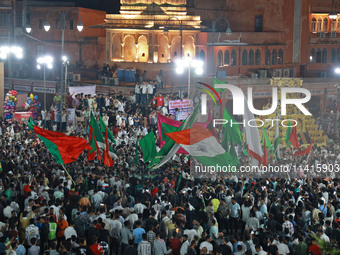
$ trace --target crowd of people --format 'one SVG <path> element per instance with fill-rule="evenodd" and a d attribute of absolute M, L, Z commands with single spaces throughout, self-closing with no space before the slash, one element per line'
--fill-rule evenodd
<path fill-rule="evenodd" d="M 339 249 L 340 239 L 340 184 L 336 174 L 321 178 L 316 174 L 298 174 L 283 178 L 272 176 L 263 178 L 253 175 L 244 176 L 231 174 L 224 177 L 207 175 L 203 178 L 197 179 L 192 177 L 186 156 L 175 157 L 159 169 L 148 169 L 140 150 L 138 164 L 135 163 L 136 139 L 153 130 L 158 141 L 157 122 L 157 111 L 174 120 L 176 116 L 168 115 L 168 101 L 176 97 L 159 94 L 150 82 L 137 83 L 135 92 L 127 96 L 121 94 L 103 95 L 67 95 L 64 101 L 65 107 L 75 107 L 78 120 L 76 127 L 68 124 L 67 111 L 60 108 L 61 97 L 58 93 L 54 98 L 51 110 L 41 113 L 41 119 L 34 120 L 37 124 L 53 130 L 58 130 L 88 139 L 89 114 L 93 112 L 98 121 L 99 114 L 107 126 L 111 128 L 117 143 L 112 145 L 118 157 L 112 167 L 106 167 L 97 159 L 87 162 L 87 152 L 82 153 L 76 161 L 65 166 L 67 171 L 53 159 L 44 145 L 25 124 L 0 120 L 1 133 L 0 148 L 1 169 L 0 178 L 0 255 L 46 255 L 70 254 L 109 255 L 155 255 L 172 254 L 176 255 L 215 254 L 255 255 L 322 254 L 320 240 L 335 249 Z M 340 160 L 339 138 L 330 136 L 327 147 L 320 148 L 314 147 L 312 152 L 307 156 L 293 158 L 289 148 L 282 150 L 282 164 L 293 164 L 301 166 L 317 164 L 338 165 Z M 240 161 L 244 164 L 249 161 L 249 156 L 239 153 Z"/>

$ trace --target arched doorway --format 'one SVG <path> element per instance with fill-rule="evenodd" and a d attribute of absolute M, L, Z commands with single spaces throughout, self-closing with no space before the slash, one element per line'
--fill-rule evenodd
<path fill-rule="evenodd" d="M 127 61 L 135 61 L 136 59 L 136 49 L 135 40 L 133 36 L 129 35 L 130 36 L 126 36 L 124 40 L 124 60 Z"/>
<path fill-rule="evenodd" d="M 168 38 L 166 36 L 162 35 L 163 36 L 160 36 L 159 40 L 158 55 L 158 59 L 159 63 L 167 63 L 168 61 L 169 56 L 168 49 Z"/>
<path fill-rule="evenodd" d="M 115 35 L 112 37 L 111 44 L 111 60 L 116 59 L 120 59 L 122 58 L 122 54 L 121 39 L 119 35 Z"/>
<path fill-rule="evenodd" d="M 191 36 L 187 36 L 186 38 L 185 36 L 184 43 L 184 49 L 183 51 L 184 55 L 182 55 L 186 58 L 194 58 L 195 49 L 194 44 L 194 38 Z"/>
<path fill-rule="evenodd" d="M 178 36 L 174 37 L 173 37 L 171 41 L 171 61 L 175 61 L 178 57 L 180 58 L 181 51 L 180 46 L 181 48 L 180 41 L 180 37 Z"/>
<path fill-rule="evenodd" d="M 147 39 L 145 35 L 143 35 L 138 38 L 138 62 L 147 62 L 148 60 L 148 44 Z"/>

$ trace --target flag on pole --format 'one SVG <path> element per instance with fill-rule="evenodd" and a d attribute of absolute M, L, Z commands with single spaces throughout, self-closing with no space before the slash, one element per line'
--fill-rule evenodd
<path fill-rule="evenodd" d="M 108 131 L 107 131 L 108 129 L 106 127 L 105 136 L 105 143 L 106 147 L 103 154 L 104 154 L 103 157 L 103 163 L 108 167 L 114 166 L 113 165 L 113 161 L 109 153 L 108 135 Z"/>
<path fill-rule="evenodd" d="M 171 140 L 166 143 L 156 155 L 153 159 L 148 166 L 148 168 L 151 168 L 156 169 L 160 167 L 169 161 L 174 155 L 178 150 L 181 147 L 177 144 L 171 139 Z M 196 118 L 198 110 L 200 106 L 201 105 L 197 105 L 194 109 L 194 110 L 187 118 L 178 129 L 178 131 L 187 129 L 191 127 Z"/>
<path fill-rule="evenodd" d="M 314 138 L 313 140 L 312 138 L 311 144 L 305 149 L 298 151 L 296 151 L 293 155 L 295 158 L 297 155 L 301 155 L 302 156 L 310 153 L 313 147 Z"/>
<path fill-rule="evenodd" d="M 97 153 L 97 158 L 100 162 L 101 160 L 101 154 L 97 143 L 94 136 L 93 135 L 93 129 L 90 125 L 89 136 L 89 145 L 91 146 L 91 150 L 88 150 L 87 162 L 95 159 L 96 151 Z"/>
<path fill-rule="evenodd" d="M 263 165 L 266 166 L 268 165 L 268 156 L 267 145 L 266 147 L 267 142 L 265 138 L 263 142 L 264 142 L 264 152 Z"/>
<path fill-rule="evenodd" d="M 97 145 L 97 147 L 104 149 L 105 149 L 105 143 L 104 138 L 100 129 L 94 116 L 92 112 L 91 111 L 90 122 L 90 127 L 92 127 L 93 131 L 93 133 L 92 133 L 95 138 Z"/>
<path fill-rule="evenodd" d="M 226 108 L 225 107 L 223 115 L 223 119 L 224 119 L 228 121 L 225 125 L 224 123 L 223 125 L 225 129 L 224 132 L 224 138 L 228 141 L 230 141 L 234 143 L 235 144 L 242 144 L 242 138 L 240 129 L 238 124 L 234 124 L 237 122 L 236 121 L 228 112 Z M 232 126 L 231 124 L 232 122 Z"/>
<path fill-rule="evenodd" d="M 91 146 L 88 145 L 86 140 L 82 138 L 73 136 L 68 136 L 62 133 L 58 132 L 50 131 L 33 125 L 33 130 L 38 136 L 45 145 L 50 153 L 55 158 L 57 163 L 64 164 L 73 163 L 71 162 L 75 161 L 84 150 L 92 150 Z"/>
<path fill-rule="evenodd" d="M 297 131 L 296 126 L 292 127 L 291 128 L 291 123 L 289 119 L 288 124 L 288 126 L 286 134 L 285 141 L 288 145 L 292 145 L 297 151 L 299 149 L 300 145 L 297 135 Z"/>
<path fill-rule="evenodd" d="M 262 127 L 262 145 L 267 147 L 268 149 L 272 149 L 272 147 L 270 141 L 270 140 L 264 127 L 263 125 Z"/>
<path fill-rule="evenodd" d="M 275 129 L 274 146 L 274 152 L 277 160 L 281 159 L 280 158 L 280 145 L 279 128 L 278 121 L 276 121 L 275 124 Z M 278 113 L 276 113 L 276 119 L 278 119 Z"/>
<path fill-rule="evenodd" d="M 252 163 L 252 165 L 259 165 L 259 163 L 263 161 L 263 153 L 261 145 L 261 142 L 258 129 L 255 125 L 251 126 L 248 125 L 249 120 L 251 120 L 255 119 L 253 113 L 249 110 L 247 101 L 246 97 L 244 101 L 245 105 L 244 107 L 245 111 L 244 115 L 245 129 L 245 134 L 248 154 L 253 158 Z"/>
<path fill-rule="evenodd" d="M 149 161 L 152 160 L 157 153 L 156 149 L 155 142 L 154 132 L 152 131 L 139 140 L 139 144 L 141 147 L 143 154 L 144 163 Z"/>
<path fill-rule="evenodd" d="M 105 135 L 107 129 L 108 138 L 112 143 L 116 144 L 116 142 L 114 138 L 113 134 L 109 128 L 107 126 L 102 119 L 102 118 L 99 114 L 100 122 L 100 128 L 103 134 L 104 133 Z"/>
<path fill-rule="evenodd" d="M 188 129 L 172 133 L 167 133 L 168 136 L 188 152 L 192 156 L 205 166 L 213 166 L 217 165 L 222 166 L 235 165 L 235 162 L 232 156 L 224 150 L 224 148 L 219 144 L 217 140 L 208 129 L 205 129 L 198 125 L 197 125 L 189 129 Z"/>

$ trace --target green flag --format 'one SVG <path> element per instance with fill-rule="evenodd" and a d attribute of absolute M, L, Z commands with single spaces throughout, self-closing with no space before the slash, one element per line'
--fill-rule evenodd
<path fill-rule="evenodd" d="M 236 121 L 228 112 L 226 108 L 224 110 L 223 119 L 227 120 L 229 122 L 225 124 L 222 125 L 225 127 L 224 139 L 228 140 L 226 141 L 231 141 L 235 144 L 242 144 L 242 138 L 240 129 L 238 124 L 234 124 L 236 123 Z M 232 122 L 232 127 L 231 125 Z"/>
<path fill-rule="evenodd" d="M 154 132 L 152 131 L 149 133 L 141 139 L 140 139 L 139 143 L 142 149 L 144 162 L 148 162 L 148 161 L 152 160 L 157 153 L 156 149 L 155 142 Z"/>
<path fill-rule="evenodd" d="M 229 152 L 233 159 L 235 161 L 233 162 L 235 166 L 239 167 L 240 165 L 240 161 L 239 161 L 235 148 L 235 146 L 232 141 L 231 144 Z"/>
<path fill-rule="evenodd" d="M 219 80 L 220 79 L 214 78 L 213 81 L 213 85 L 214 89 L 218 92 L 225 92 L 225 89 L 221 88 L 215 88 L 215 85 L 218 84 L 227 84 L 227 82 Z"/>
<path fill-rule="evenodd" d="M 281 159 L 280 158 L 280 145 L 279 128 L 278 121 L 276 121 L 275 126 L 275 133 L 274 148 L 274 152 L 277 160 Z M 278 119 L 278 115 L 276 112 L 276 119 Z"/>
<path fill-rule="evenodd" d="M 270 140 L 264 127 L 263 125 L 262 127 L 262 132 L 263 130 L 262 137 L 262 144 L 264 147 L 264 140 L 266 143 L 266 148 L 270 150 L 272 149 L 272 147 L 270 141 Z"/>
<path fill-rule="evenodd" d="M 105 141 L 101 131 L 94 116 L 92 112 L 91 111 L 90 122 L 90 126 L 92 127 L 93 131 L 93 136 L 94 136 L 96 141 L 97 141 L 99 147 L 101 148 L 105 148 Z"/>
<path fill-rule="evenodd" d="M 35 124 L 31 116 L 28 121 L 28 126 L 30 130 L 33 130 L 33 126 L 35 126 Z"/>
<path fill-rule="evenodd" d="M 106 125 L 102 119 L 102 118 L 99 114 L 100 122 L 100 128 L 103 134 L 104 132 L 104 135 L 107 127 L 107 132 L 108 138 L 112 143 L 116 144 L 116 142 L 113 135 L 111 131 Z"/>
<path fill-rule="evenodd" d="M 165 134 L 168 133 L 174 132 L 178 131 L 178 127 L 173 126 L 169 124 L 167 124 L 163 122 L 161 124 L 162 136 L 162 140 L 166 142 L 169 142 L 167 141 L 172 140 Z"/>
<path fill-rule="evenodd" d="M 149 164 L 147 168 L 157 168 L 166 163 L 177 151 L 180 146 L 175 143 L 171 138 L 161 149 L 152 160 Z M 190 128 L 195 120 L 200 105 L 197 105 L 194 110 L 189 116 L 183 123 L 180 127 L 178 127 L 176 131 L 179 131 Z"/>

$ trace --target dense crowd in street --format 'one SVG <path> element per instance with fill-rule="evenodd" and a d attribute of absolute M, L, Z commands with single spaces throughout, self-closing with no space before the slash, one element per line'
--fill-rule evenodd
<path fill-rule="evenodd" d="M 112 145 L 118 157 L 114 162 L 114 166 L 109 168 L 97 160 L 87 162 L 87 156 L 85 152 L 73 163 L 66 165 L 67 172 L 56 163 L 43 144 L 25 124 L 1 120 L 0 156 L 2 167 L 0 186 L 0 255 L 27 255 L 90 254 L 97 255 L 122 254 L 155 255 L 172 254 L 176 255 L 213 254 L 257 255 L 322 254 L 318 238 L 335 249 L 339 249 L 340 239 L 340 181 L 334 173 L 321 178 L 316 174 L 297 174 L 285 178 L 230 175 L 226 177 L 210 176 L 195 180 L 190 174 L 186 156 L 176 156 L 161 168 L 154 170 L 147 169 L 140 150 L 138 165 L 134 163 L 137 137 L 141 137 L 153 130 L 158 141 L 157 122 L 157 112 L 174 119 L 178 118 L 168 114 L 168 102 L 176 97 L 159 93 L 155 84 L 147 82 L 137 83 L 135 92 L 127 96 L 121 94 L 103 95 L 67 95 L 64 101 L 66 107 L 75 107 L 78 123 L 74 126 L 68 123 L 67 112 L 60 109 L 61 96 L 57 94 L 54 98 L 51 110 L 41 112 L 41 118 L 35 120 L 36 124 L 52 130 L 58 130 L 88 139 L 89 114 L 93 112 L 97 120 L 100 114 L 105 123 L 112 130 L 117 144 Z M 282 164 L 292 164 L 301 166 L 317 164 L 334 165 L 340 164 L 339 139 L 330 136 L 327 146 L 320 148 L 314 147 L 312 152 L 307 156 L 292 158 L 290 148 L 282 150 Z M 248 158 L 240 152 L 241 162 L 248 162 Z"/>

